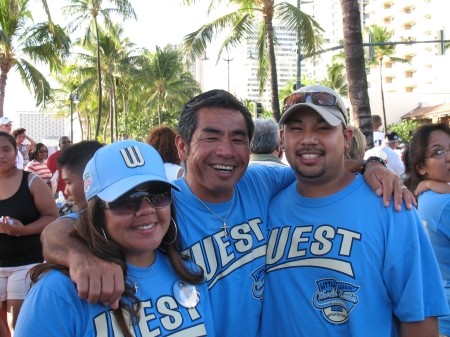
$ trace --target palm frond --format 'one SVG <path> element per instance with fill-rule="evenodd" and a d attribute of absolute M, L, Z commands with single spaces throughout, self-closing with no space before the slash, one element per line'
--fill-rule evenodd
<path fill-rule="evenodd" d="M 30 63 L 24 59 L 18 59 L 15 66 L 21 77 L 23 82 L 25 83 L 27 87 L 34 95 L 36 103 L 36 106 L 41 106 L 45 108 L 46 105 L 53 102 L 52 91 L 51 87 L 49 83 L 42 73 L 38 70 Z"/>
<path fill-rule="evenodd" d="M 286 29 L 296 32 L 301 32 L 301 37 L 302 47 L 306 55 L 313 55 L 318 51 L 322 50 L 324 30 L 320 26 L 312 17 L 303 12 L 295 6 L 286 2 L 281 2 L 275 6 L 277 15 Z"/>

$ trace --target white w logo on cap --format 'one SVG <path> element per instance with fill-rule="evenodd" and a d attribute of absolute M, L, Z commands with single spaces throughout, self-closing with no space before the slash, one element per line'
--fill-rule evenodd
<path fill-rule="evenodd" d="M 136 146 L 132 146 L 134 147 L 128 147 L 120 150 L 121 153 L 127 167 L 132 168 L 134 168 L 140 166 L 144 166 L 145 162 L 142 156 L 138 147 Z"/>

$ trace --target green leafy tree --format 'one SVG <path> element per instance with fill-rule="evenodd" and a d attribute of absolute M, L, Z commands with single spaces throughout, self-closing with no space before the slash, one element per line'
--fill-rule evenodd
<path fill-rule="evenodd" d="M 97 54 L 96 52 L 97 66 L 98 96 L 98 106 L 97 125 L 95 131 L 95 138 L 99 137 L 102 114 L 102 99 L 103 95 L 102 90 L 102 77 L 100 59 L 99 23 L 99 16 L 103 19 L 105 26 L 107 30 L 113 28 L 113 23 L 111 19 L 111 14 L 118 14 L 124 19 L 128 19 L 130 18 L 137 19 L 135 12 L 128 0 L 111 0 L 107 1 L 99 0 L 71 0 L 71 4 L 63 8 L 63 13 L 70 16 L 76 16 L 69 25 L 70 28 L 76 29 L 87 23 L 87 29 L 84 37 L 85 41 L 91 40 L 92 31 L 94 30 L 97 44 Z M 112 4 L 116 7 L 110 8 L 105 8 L 104 3 Z"/>
<path fill-rule="evenodd" d="M 380 45 L 378 46 L 374 46 L 374 59 L 370 62 L 369 60 L 369 65 L 379 67 L 380 82 L 380 86 L 382 106 L 384 125 L 387 125 L 385 103 L 383 86 L 382 63 L 383 59 L 387 58 L 390 62 L 394 63 L 398 62 L 403 63 L 409 63 L 406 59 L 395 57 L 395 45 Z M 385 26 L 373 25 L 366 28 L 368 32 L 372 34 L 374 42 L 387 42 L 391 41 L 391 40 L 395 32 L 396 31 L 390 30 Z"/>
<path fill-rule="evenodd" d="M 345 65 L 340 63 L 332 63 L 331 65 L 327 65 L 327 77 L 319 82 L 319 83 L 328 87 L 336 91 L 340 96 L 344 97 L 348 97 L 348 86 L 346 78 L 345 69 Z"/>
<path fill-rule="evenodd" d="M 34 63 L 40 63 L 47 64 L 52 72 L 59 70 L 62 66 L 63 60 L 69 53 L 71 43 L 63 29 L 57 25 L 54 26 L 54 35 L 50 30 L 50 26 L 48 22 L 33 24 L 32 19 L 32 15 L 28 8 L 28 0 L 2 0 L 0 3 L 0 62 L 1 73 L 0 82 L 0 117 L 3 116 L 6 83 L 10 70 L 13 69 L 17 71 L 21 77 L 22 81 L 34 95 L 36 102 L 36 106 L 48 104 L 52 99 L 52 92 L 50 84 L 45 77 L 34 65 Z M 55 43 L 55 36 L 60 41 L 59 45 Z"/>
<path fill-rule="evenodd" d="M 396 132 L 403 143 L 404 142 L 409 142 L 411 140 L 412 134 L 415 130 L 420 124 L 416 121 L 409 119 L 404 119 L 401 123 L 395 124 L 391 124 L 387 126 L 387 130 L 390 132 Z"/>
<path fill-rule="evenodd" d="M 180 52 L 167 46 L 163 49 L 157 46 L 155 53 L 144 52 L 145 60 L 139 73 L 141 74 L 135 77 L 139 84 L 136 88 L 146 96 L 145 105 L 151 111 L 156 112 L 158 124 L 161 125 L 167 119 L 173 118 L 172 113 L 180 111 L 186 101 L 201 92 L 199 84 L 186 69 L 182 61 Z"/>
<path fill-rule="evenodd" d="M 257 57 L 259 62 L 257 77 L 260 82 L 260 91 L 262 91 L 267 78 L 270 77 L 272 110 L 273 116 L 278 122 L 280 118 L 280 109 L 278 95 L 278 83 L 275 54 L 276 34 L 273 27 L 273 19 L 279 19 L 284 27 L 293 32 L 302 32 L 302 44 L 305 54 L 313 54 L 320 48 L 322 41 L 321 34 L 323 30 L 315 20 L 290 3 L 284 1 L 276 4 L 274 0 L 232 0 L 228 1 L 218 0 L 211 0 L 208 14 L 220 4 L 230 4 L 240 6 L 236 10 L 202 26 L 197 30 L 187 35 L 184 39 L 185 52 L 192 57 L 201 57 L 204 53 L 208 44 L 226 31 L 228 32 L 219 52 L 218 61 L 223 51 L 227 51 L 240 44 L 247 39 L 256 39 Z M 196 0 L 183 0 L 187 4 L 194 4 Z"/>

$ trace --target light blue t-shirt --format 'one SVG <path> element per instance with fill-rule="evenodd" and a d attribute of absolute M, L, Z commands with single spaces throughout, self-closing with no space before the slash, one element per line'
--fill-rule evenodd
<path fill-rule="evenodd" d="M 338 193 L 322 198 L 304 198 L 296 192 L 296 182 L 280 193 L 273 199 L 270 205 L 266 269 L 266 279 L 262 323 L 261 328 L 262 336 L 294 336 L 298 337 L 323 336 L 343 337 L 356 336 L 373 337 L 397 335 L 401 321 L 409 322 L 422 320 L 426 317 L 444 315 L 449 313 L 436 261 L 427 235 L 415 210 L 396 212 L 392 206 L 385 208 L 382 202 L 364 182 L 361 175 L 357 175 L 354 181 Z"/>
<path fill-rule="evenodd" d="M 16 326 L 15 337 L 65 337 L 84 336 L 115 337 L 123 335 L 114 317 L 113 310 L 99 303 L 91 304 L 85 300 L 78 297 L 76 286 L 69 277 L 58 271 L 52 271 L 47 274 L 32 287 L 23 304 Z M 178 332 L 177 336 L 214 336 L 214 330 L 208 292 L 206 284 L 196 285 L 196 290 L 199 294 L 200 302 L 194 308 L 188 309 L 180 304 L 181 292 L 177 286 L 181 281 L 173 269 L 167 256 L 158 251 L 154 267 L 140 268 L 128 264 L 128 272 L 130 285 L 137 281 L 138 289 L 136 295 L 141 301 L 140 321 L 129 330 L 138 337 L 155 336 L 166 336 Z M 191 293 L 194 288 L 190 287 Z"/>
<path fill-rule="evenodd" d="M 267 221 L 270 199 L 277 193 L 295 180 L 292 168 L 253 166 L 248 168 L 244 175 L 235 186 L 235 200 L 219 204 L 205 203 L 214 212 L 224 219 L 232 204 L 231 210 L 226 220 L 228 236 L 224 235 L 223 223 L 204 206 L 190 190 L 183 178 L 173 182 L 181 188 L 182 193 L 173 192 L 176 207 L 178 227 L 182 234 L 185 253 L 191 256 L 194 262 L 203 268 L 208 285 L 214 321 L 216 336 L 233 337 L 251 337 L 258 336 L 261 316 L 264 285 L 264 267 L 266 248 Z"/>
<path fill-rule="evenodd" d="M 418 211 L 428 231 L 429 237 L 439 265 L 448 303 L 450 307 L 450 194 L 440 194 L 432 191 L 428 191 L 420 194 L 418 201 Z M 450 336 L 450 315 L 439 318 L 439 329 L 440 333 L 445 335 Z"/>

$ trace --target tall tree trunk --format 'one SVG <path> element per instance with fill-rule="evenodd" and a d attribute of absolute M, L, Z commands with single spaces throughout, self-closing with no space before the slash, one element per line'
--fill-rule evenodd
<path fill-rule="evenodd" d="M 368 93 L 367 77 L 365 69 L 364 54 L 362 37 L 359 5 L 357 0 L 340 0 L 343 18 L 344 48 L 346 69 L 349 97 L 355 118 L 356 127 L 358 127 L 366 137 L 367 143 L 367 148 L 373 147 L 373 131 L 369 98 Z"/>
<path fill-rule="evenodd" d="M 269 63 L 271 86 L 271 100 L 272 112 L 273 118 L 277 121 L 279 121 L 281 116 L 280 111 L 279 101 L 278 94 L 278 87 L 277 74 L 275 53 L 274 46 L 274 36 L 272 20 L 273 16 L 273 1 L 267 1 L 268 5 L 267 12 L 267 16 L 265 13 L 266 35 L 267 45 L 269 56 Z"/>
<path fill-rule="evenodd" d="M 109 106 L 110 122 L 110 143 L 112 144 L 114 141 L 114 121 L 113 108 L 112 99 L 113 101 L 112 94 L 112 89 L 111 89 L 109 94 L 110 98 Z"/>
<path fill-rule="evenodd" d="M 118 137 L 118 120 L 117 115 L 116 96 L 116 85 L 114 80 L 112 90 L 113 90 L 112 97 L 112 102 L 114 119 L 115 127 L 115 138 L 117 141 Z"/>
<path fill-rule="evenodd" d="M 8 75 L 8 73 L 11 68 L 7 59 L 2 58 L 0 66 L 1 70 L 0 83 L 0 118 L 4 116 L 4 105 L 5 95 L 6 83 Z"/>
<path fill-rule="evenodd" d="M 380 85 L 381 97 L 383 116 L 384 127 L 385 133 L 387 130 L 387 120 L 385 106 L 385 102 L 383 86 L 382 67 L 382 59 L 379 60 L 380 79 Z"/>
<path fill-rule="evenodd" d="M 77 111 L 80 128 L 81 134 L 81 139 L 83 142 L 84 138 L 83 127 L 80 113 L 81 112 Z"/>
<path fill-rule="evenodd" d="M 106 117 L 106 120 L 104 126 L 103 132 L 103 136 L 104 142 L 106 142 L 107 136 L 107 132 L 110 119 L 110 113 L 108 113 Z"/>
<path fill-rule="evenodd" d="M 91 138 L 91 134 L 92 136 L 91 131 L 92 131 L 91 126 L 91 120 L 90 116 L 87 116 L 87 140 L 90 140 Z"/>
<path fill-rule="evenodd" d="M 127 118 L 126 101 L 125 94 L 123 91 L 122 95 L 122 99 L 123 109 L 125 123 L 124 128 L 125 130 L 127 127 Z"/>
<path fill-rule="evenodd" d="M 95 135 L 95 139 L 97 139 L 100 132 L 100 127 L 102 112 L 102 80 L 100 64 L 100 55 L 99 36 L 97 18 L 98 17 L 94 16 L 94 20 L 96 32 L 97 52 L 97 66 L 98 88 L 98 110 L 97 125 Z"/>

